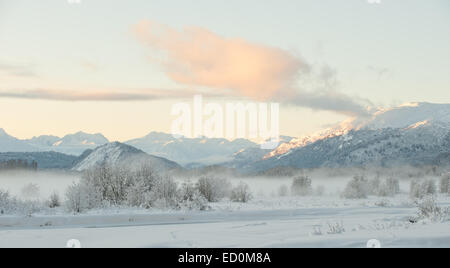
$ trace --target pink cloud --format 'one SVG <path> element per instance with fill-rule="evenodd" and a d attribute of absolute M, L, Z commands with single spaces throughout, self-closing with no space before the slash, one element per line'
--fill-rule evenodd
<path fill-rule="evenodd" d="M 166 53 L 167 59 L 163 64 L 166 74 L 173 80 L 179 83 L 192 86 L 204 86 L 219 89 L 231 90 L 234 94 L 262 100 L 269 99 L 292 86 L 300 73 L 309 69 L 308 64 L 283 49 L 262 45 L 236 38 L 226 38 L 199 27 L 189 27 L 179 30 L 154 22 L 145 20 L 134 26 L 133 30 L 142 42 L 152 48 Z"/>

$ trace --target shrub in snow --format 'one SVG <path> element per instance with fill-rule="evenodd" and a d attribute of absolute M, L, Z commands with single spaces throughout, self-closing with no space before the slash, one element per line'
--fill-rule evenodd
<path fill-rule="evenodd" d="M 390 190 L 391 188 L 391 192 L 394 194 L 399 194 L 400 192 L 400 183 L 398 179 L 393 178 L 390 178 L 386 179 L 385 183 Z"/>
<path fill-rule="evenodd" d="M 142 165 L 138 170 L 134 172 L 131 184 L 128 188 L 126 194 L 127 204 L 134 206 L 144 206 L 146 203 L 146 196 L 152 189 L 155 184 L 155 182 L 159 179 L 159 175 L 156 174 L 152 168 L 146 165 Z"/>
<path fill-rule="evenodd" d="M 155 181 L 153 186 L 150 192 L 145 195 L 145 206 L 148 208 L 152 207 L 163 208 L 174 208 L 178 205 L 177 198 L 177 184 L 172 178 L 168 177 L 158 177 Z"/>
<path fill-rule="evenodd" d="M 367 196 L 369 192 L 369 184 L 367 180 L 362 176 L 355 176 L 346 186 L 343 193 L 342 192 L 342 197 L 349 199 L 358 199 L 367 198 Z"/>
<path fill-rule="evenodd" d="M 369 179 L 368 186 L 368 193 L 371 195 L 378 195 L 379 193 L 379 189 L 382 183 L 382 182 L 379 176 L 376 176 L 376 177 L 370 180 Z"/>
<path fill-rule="evenodd" d="M 380 185 L 379 184 L 378 189 L 375 189 L 376 195 L 379 196 L 385 197 L 386 196 L 394 196 L 394 195 L 399 193 L 400 191 L 399 182 L 397 179 L 389 178 L 387 179 L 382 181 Z"/>
<path fill-rule="evenodd" d="M 291 187 L 291 191 L 293 195 L 297 195 L 302 196 L 310 195 L 312 192 L 312 183 L 310 178 L 306 176 L 301 176 L 294 178 Z"/>
<path fill-rule="evenodd" d="M 48 207 L 53 208 L 62 206 L 61 205 L 61 201 L 59 196 L 57 192 L 53 192 L 49 198 L 48 202 L 47 200 Z"/>
<path fill-rule="evenodd" d="M 9 192 L 5 191 L 4 191 L 0 189 L 0 215 L 7 214 L 8 214 L 13 210 L 15 201 L 10 196 Z"/>
<path fill-rule="evenodd" d="M 227 179 L 211 177 L 201 177 L 197 183 L 197 188 L 204 198 L 209 202 L 216 202 L 225 197 L 229 195 L 231 187 L 231 183 Z"/>
<path fill-rule="evenodd" d="M 450 173 L 445 175 L 440 178 L 439 189 L 440 187 L 440 193 L 450 193 Z"/>
<path fill-rule="evenodd" d="M 11 196 L 7 191 L 0 190 L 0 215 L 7 214 L 12 215 L 16 214 L 21 215 L 30 215 L 34 213 L 42 211 L 44 208 L 40 202 L 36 201 L 21 201 L 16 198 Z"/>
<path fill-rule="evenodd" d="M 245 203 L 249 201 L 252 197 L 249 186 L 246 184 L 242 182 L 240 182 L 239 185 L 238 185 L 232 189 L 230 199 L 234 202 L 238 202 Z"/>
<path fill-rule="evenodd" d="M 417 202 L 418 211 L 418 215 L 419 219 L 428 219 L 432 221 L 444 221 L 448 215 L 450 213 L 449 212 L 448 208 L 445 209 L 438 206 L 437 204 L 434 196 L 429 195 L 424 198 L 419 202 Z"/>
<path fill-rule="evenodd" d="M 200 210 L 204 210 L 208 209 L 208 203 L 207 201 L 202 195 L 196 187 L 195 184 L 188 180 L 188 181 L 183 182 L 178 191 L 179 204 L 180 208 L 183 208 L 191 210 L 197 209 Z"/>
<path fill-rule="evenodd" d="M 436 186 L 434 181 L 430 179 L 425 179 L 423 180 L 419 179 L 415 179 L 411 181 L 410 188 L 410 197 L 413 198 L 419 198 L 419 199 L 423 198 L 428 195 L 432 195 L 436 193 Z"/>
<path fill-rule="evenodd" d="M 312 235 L 319 236 L 323 234 L 321 228 L 321 226 L 313 226 L 313 230 L 311 234 Z"/>
<path fill-rule="evenodd" d="M 328 223 L 328 234 L 340 234 L 345 232 L 345 231 L 344 227 L 343 222 L 337 222 L 333 223 Z"/>
<path fill-rule="evenodd" d="M 399 193 L 400 192 L 399 179 L 389 178 L 382 180 L 381 180 L 378 176 L 368 181 L 368 194 L 371 195 L 382 196 L 380 197 L 393 196 Z"/>
<path fill-rule="evenodd" d="M 278 196 L 283 197 L 287 196 L 289 191 L 287 186 L 285 185 L 281 185 L 278 189 Z"/>
<path fill-rule="evenodd" d="M 102 205 L 102 199 L 98 189 L 89 187 L 90 186 L 85 184 L 81 182 L 80 183 L 69 186 L 66 191 L 66 199 L 65 206 L 68 211 L 76 213 L 80 213 L 88 209 L 99 207 Z"/>
<path fill-rule="evenodd" d="M 102 165 L 86 171 L 83 176 L 80 183 L 90 188 L 94 191 L 100 196 L 102 201 L 115 205 L 119 205 L 125 201 L 127 197 L 127 190 L 131 183 L 131 176 L 130 171 L 125 168 L 121 167 L 111 167 L 106 165 Z"/>

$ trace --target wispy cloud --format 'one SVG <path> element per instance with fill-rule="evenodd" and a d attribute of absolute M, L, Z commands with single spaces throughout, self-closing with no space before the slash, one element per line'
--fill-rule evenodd
<path fill-rule="evenodd" d="M 152 89 L 148 89 L 144 91 L 138 91 L 134 92 L 126 91 L 85 91 L 87 90 L 79 91 L 60 90 L 42 89 L 32 89 L 30 90 L 0 90 L 0 98 L 38 99 L 43 100 L 66 101 L 140 101 L 164 99 L 189 98 L 198 93 L 190 90 L 174 90 Z M 213 94 L 207 94 L 208 96 L 215 97 Z"/>
<path fill-rule="evenodd" d="M 180 30 L 151 21 L 145 20 L 134 26 L 133 31 L 144 44 L 155 51 L 163 51 L 167 57 L 161 64 L 167 76 L 178 83 L 191 86 L 201 86 L 216 89 L 226 89 L 231 90 L 230 94 L 248 97 L 258 100 L 272 100 L 299 106 L 322 110 L 327 110 L 354 116 L 363 116 L 367 115 L 366 105 L 370 102 L 364 100 L 348 96 L 335 90 L 337 84 L 336 70 L 327 66 L 322 67 L 318 73 L 313 72 L 313 67 L 305 60 L 285 50 L 260 44 L 237 38 L 225 38 L 205 29 L 198 27 L 188 27 Z M 315 80 L 313 87 L 305 87 L 299 84 L 300 79 Z"/>

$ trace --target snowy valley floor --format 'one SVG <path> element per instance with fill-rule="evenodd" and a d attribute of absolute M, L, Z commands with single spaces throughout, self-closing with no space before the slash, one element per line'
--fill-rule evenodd
<path fill-rule="evenodd" d="M 448 219 L 441 222 L 422 221 L 415 223 L 409 223 L 410 217 L 416 215 L 417 209 L 405 194 L 392 198 L 371 198 L 364 200 L 346 200 L 330 196 L 324 197 L 284 198 L 256 199 L 247 204 L 224 202 L 213 204 L 212 211 L 196 212 L 173 211 L 169 212 L 122 209 L 113 209 L 94 211 L 81 215 L 68 216 L 61 213 L 50 215 L 34 215 L 30 217 L 0 216 L 0 247 L 65 247 L 68 240 L 75 239 L 80 241 L 82 247 L 242 247 L 366 247 L 368 239 L 378 239 L 383 247 L 450 247 L 450 223 Z M 449 196 L 440 196 L 438 200 L 441 206 L 450 206 Z M 337 227 L 332 231 L 329 225 Z"/>

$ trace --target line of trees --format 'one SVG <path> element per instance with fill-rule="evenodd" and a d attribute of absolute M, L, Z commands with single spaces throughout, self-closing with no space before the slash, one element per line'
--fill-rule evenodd
<path fill-rule="evenodd" d="M 30 162 L 26 160 L 20 159 L 13 159 L 9 160 L 0 162 L 0 171 L 5 170 L 32 170 L 36 171 L 38 167 L 38 163 L 34 160 Z"/>
<path fill-rule="evenodd" d="M 83 175 L 80 182 L 69 187 L 66 193 L 66 206 L 70 211 L 78 213 L 88 209 L 111 206 L 124 206 L 150 208 L 179 209 L 193 209 L 204 210 L 208 208 L 208 202 L 217 202 L 224 198 L 228 198 L 232 201 L 237 202 L 248 202 L 252 197 L 249 187 L 244 182 L 235 187 L 226 179 L 206 176 L 199 178 L 197 182 L 185 181 L 179 185 L 172 177 L 156 173 L 150 166 L 144 164 L 134 169 L 121 166 L 111 166 L 105 165 L 96 167 L 86 171 Z"/>

